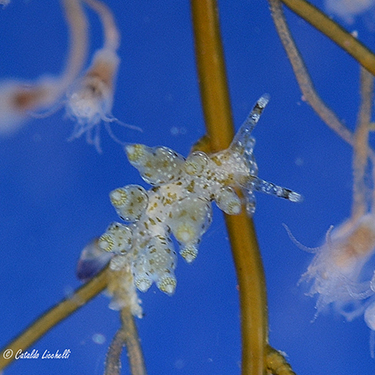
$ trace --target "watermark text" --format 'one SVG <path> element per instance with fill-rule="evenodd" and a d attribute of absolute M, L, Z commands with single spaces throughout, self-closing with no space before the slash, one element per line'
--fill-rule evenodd
<path fill-rule="evenodd" d="M 36 349 L 32 349 L 31 351 L 22 351 L 22 349 L 19 349 L 15 352 L 10 348 L 3 351 L 2 355 L 4 359 L 16 359 L 14 360 L 25 359 L 68 359 L 71 353 L 71 349 L 57 350 L 47 350 L 40 351 Z"/>

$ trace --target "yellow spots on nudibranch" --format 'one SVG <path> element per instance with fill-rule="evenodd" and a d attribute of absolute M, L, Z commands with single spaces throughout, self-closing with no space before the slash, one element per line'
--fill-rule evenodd
<path fill-rule="evenodd" d="M 187 187 L 186 185 L 186 190 L 191 193 L 194 193 L 195 181 L 193 180 L 192 179 L 190 183 Z"/>
<path fill-rule="evenodd" d="M 217 155 L 213 155 L 215 156 L 211 157 L 211 159 L 218 167 L 222 166 L 222 162 L 220 157 Z"/>
<path fill-rule="evenodd" d="M 131 145 L 125 146 L 125 150 L 129 161 L 132 163 L 132 162 L 137 163 L 141 161 L 145 156 L 146 152 L 146 146 L 141 144 L 133 144 L 135 145 Z"/>
<path fill-rule="evenodd" d="M 150 217 L 148 218 L 150 219 L 148 219 L 152 226 L 153 224 L 154 226 L 157 225 L 156 221 Z"/>
<path fill-rule="evenodd" d="M 127 226 L 120 223 L 112 223 L 107 229 L 107 230 L 99 239 L 98 244 L 100 248 L 108 252 L 114 252 L 122 254 L 126 254 L 131 248 L 132 244 L 132 230 Z"/>
<path fill-rule="evenodd" d="M 221 210 L 230 215 L 236 215 L 240 213 L 241 211 L 241 202 L 238 196 L 233 189 L 229 187 L 225 187 L 225 188 L 220 189 L 215 198 L 217 205 Z"/>
<path fill-rule="evenodd" d="M 181 155 L 166 147 L 155 147 L 153 148 L 142 145 L 131 145 L 125 147 L 130 163 L 139 170 L 140 173 L 144 180 L 152 185 L 159 185 L 176 180 L 181 174 L 185 160 Z"/>
<path fill-rule="evenodd" d="M 148 196 L 146 191 L 143 187 L 136 185 L 127 185 L 127 186 L 113 190 L 110 194 L 110 199 L 112 204 L 115 208 L 119 216 L 125 220 L 131 222 L 135 221 L 139 219 L 146 209 L 148 204 Z"/>
<path fill-rule="evenodd" d="M 184 167 L 185 172 L 189 175 L 195 176 L 196 175 L 202 174 L 205 170 L 209 162 L 209 158 L 208 157 L 204 152 L 196 151 L 189 155 L 185 162 Z"/>
<path fill-rule="evenodd" d="M 173 293 L 176 282 L 174 274 L 174 270 L 176 266 L 176 254 L 173 249 L 173 245 L 170 239 L 161 235 L 156 236 L 151 238 L 143 250 L 139 255 L 133 264 L 133 271 L 135 283 L 138 289 L 144 292 L 151 286 L 152 282 L 156 282 L 159 289 L 169 294 Z"/>
<path fill-rule="evenodd" d="M 177 224 L 174 229 L 173 232 L 174 235 L 177 240 L 178 241 L 182 243 L 188 243 L 196 239 L 198 236 L 197 228 L 190 223 L 180 222 L 182 223 Z"/>
<path fill-rule="evenodd" d="M 181 246 L 180 251 L 180 255 L 184 258 L 187 263 L 191 263 L 196 258 L 198 254 L 198 250 L 196 245 L 194 244 L 189 244 L 185 246 Z"/>
<path fill-rule="evenodd" d="M 135 284 L 138 289 L 142 292 L 146 292 L 151 286 L 152 284 L 152 280 L 148 277 L 137 277 L 135 280 Z"/>
<path fill-rule="evenodd" d="M 174 293 L 176 286 L 177 283 L 175 278 L 170 277 L 166 277 L 160 281 L 157 285 L 159 289 L 169 295 L 171 295 Z"/>
<path fill-rule="evenodd" d="M 195 259 L 198 253 L 197 244 L 199 243 L 202 236 L 208 228 L 211 222 L 211 206 L 209 201 L 197 198 L 192 198 L 188 197 L 178 202 L 171 210 L 167 221 L 168 225 L 177 241 L 180 243 L 180 253 L 184 258 L 189 263 Z"/>
<path fill-rule="evenodd" d="M 108 252 L 112 251 L 112 250 L 114 246 L 114 241 L 113 237 L 109 234 L 106 233 L 101 236 L 100 236 L 98 244 L 100 248 Z"/>

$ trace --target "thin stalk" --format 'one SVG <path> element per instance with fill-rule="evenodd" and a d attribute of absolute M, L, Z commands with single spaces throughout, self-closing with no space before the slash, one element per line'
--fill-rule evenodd
<path fill-rule="evenodd" d="M 206 127 L 210 142 L 211 152 L 215 152 L 228 148 L 233 138 L 234 134 L 229 93 L 226 77 L 225 65 L 223 49 L 221 41 L 217 6 L 215 0 L 191 0 L 191 4 L 195 43 L 195 48 L 201 98 Z"/>
<path fill-rule="evenodd" d="M 309 103 L 314 110 L 325 123 L 344 140 L 351 145 L 353 145 L 353 134 L 342 123 L 335 114 L 324 102 L 317 93 L 315 89 L 308 71 L 305 65 L 302 57 L 298 50 L 285 19 L 280 0 L 269 0 L 271 12 L 276 29 L 292 66 L 295 75 L 305 100 Z"/>
<path fill-rule="evenodd" d="M 226 222 L 230 239 L 239 288 L 241 317 L 242 349 L 242 375 L 250 374 L 259 375 L 265 374 L 265 365 L 266 347 L 268 343 L 268 317 L 266 287 L 263 265 L 255 231 L 253 220 L 248 218 L 246 214 L 244 213 L 234 216 L 226 215 Z"/>
<path fill-rule="evenodd" d="M 111 10 L 106 4 L 100 1 L 96 0 L 84 0 L 99 16 L 101 20 L 102 25 L 104 32 L 104 48 L 112 51 L 116 51 L 119 47 L 121 37 Z"/>
<path fill-rule="evenodd" d="M 369 127 L 371 119 L 372 109 L 374 83 L 373 80 L 373 75 L 361 67 L 360 71 L 361 93 L 361 103 L 358 115 L 356 130 L 354 134 L 353 167 L 353 195 L 352 212 L 351 216 L 354 221 L 365 214 L 367 210 L 366 199 L 366 190 L 365 175 L 368 157 L 369 147 L 368 143 L 369 135 Z"/>
<path fill-rule="evenodd" d="M 287 2 L 283 0 L 269 0 L 271 11 L 275 26 L 292 66 L 295 75 L 305 100 L 307 101 L 322 120 L 338 135 L 355 149 L 356 159 L 353 163 L 354 173 L 354 184 L 352 214 L 353 218 L 359 217 L 364 210 L 364 186 L 359 186 L 361 180 L 363 180 L 365 166 L 367 161 L 365 154 L 371 160 L 373 167 L 375 164 L 375 153 L 368 145 L 368 135 L 371 112 L 371 100 L 373 87 L 370 78 L 372 74 L 362 69 L 362 103 L 360 112 L 358 122 L 367 122 L 367 125 L 360 126 L 359 133 L 355 135 L 341 122 L 337 116 L 324 102 L 319 96 L 315 89 L 308 71 L 300 54 L 289 29 L 283 12 L 281 2 Z M 375 166 L 372 171 L 375 178 Z M 358 165 L 362 162 L 362 168 Z M 303 1 L 304 4 L 309 4 Z"/>
<path fill-rule="evenodd" d="M 126 346 L 131 372 L 132 375 L 146 375 L 146 370 L 142 351 L 140 345 L 140 341 L 134 319 L 129 307 L 126 307 L 121 310 L 121 328 L 116 333 L 108 350 L 104 375 L 120 375 L 121 365 L 121 354 L 123 346 Z"/>
<path fill-rule="evenodd" d="M 32 323 L 17 337 L 3 347 L 0 351 L 0 370 L 2 370 L 14 360 L 14 356 L 20 348 L 23 352 L 31 345 L 41 338 L 45 333 L 83 306 L 90 300 L 106 288 L 107 284 L 107 267 L 91 280 L 75 291 L 75 293 L 70 297 L 62 301 L 43 314 Z M 10 358 L 4 359 L 6 358 L 8 354 Z"/>
<path fill-rule="evenodd" d="M 304 0 L 281 0 L 285 5 L 302 18 L 337 44 L 337 45 L 348 53 L 370 72 L 375 75 L 375 54 L 365 46 L 357 39 L 343 28 L 314 6 Z"/>
<path fill-rule="evenodd" d="M 65 70 L 61 78 L 61 94 L 69 87 L 79 74 L 83 66 L 86 59 L 88 47 L 88 27 L 87 20 L 80 1 L 76 0 L 62 0 L 65 11 L 65 15 L 69 26 L 70 40 L 70 48 Z"/>
<path fill-rule="evenodd" d="M 242 374 L 261 375 L 266 373 L 265 355 L 268 338 L 268 324 L 265 279 L 261 257 L 252 220 L 244 214 L 234 216 L 226 216 L 226 221 L 230 238 L 239 287 L 241 316 L 242 352 Z M 191 0 L 193 22 L 195 41 L 195 48 L 202 103 L 207 131 L 210 141 L 211 151 L 218 151 L 227 148 L 231 142 L 234 134 L 223 52 L 221 41 L 217 5 L 215 0 Z"/>

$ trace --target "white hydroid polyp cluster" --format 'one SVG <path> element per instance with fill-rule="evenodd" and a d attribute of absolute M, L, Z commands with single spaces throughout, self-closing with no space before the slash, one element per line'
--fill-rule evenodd
<path fill-rule="evenodd" d="M 268 96 L 262 96 L 258 101 L 228 149 L 211 155 L 198 151 L 189 155 L 186 159 L 174 151 L 166 147 L 150 147 L 140 144 L 127 145 L 125 149 L 129 161 L 140 173 L 143 179 L 152 186 L 148 191 L 137 185 L 129 185 L 113 190 L 110 194 L 110 199 L 118 214 L 127 224 L 113 223 L 99 239 L 98 247 L 114 254 L 110 265 L 110 269 L 119 269 L 119 264 L 130 268 L 135 286 L 143 292 L 147 291 L 154 282 L 160 290 L 170 295 L 174 292 L 176 285 L 175 271 L 177 259 L 171 236 L 178 242 L 180 255 L 190 264 L 197 256 L 199 244 L 203 235 L 207 230 L 212 220 L 211 202 L 215 201 L 218 207 L 227 214 L 232 215 L 241 213 L 241 201 L 234 188 L 242 189 L 245 197 L 247 213 L 251 216 L 255 210 L 254 190 L 256 190 L 297 202 L 301 200 L 301 196 L 292 191 L 262 180 L 257 177 L 258 168 L 253 156 L 254 139 L 250 135 L 268 101 Z"/>
<path fill-rule="evenodd" d="M 375 215 L 371 213 L 367 213 L 356 220 L 348 220 L 333 230 L 329 230 L 326 237 L 326 242 L 320 247 L 313 250 L 316 254 L 306 273 L 302 276 L 301 281 L 311 281 L 310 295 L 318 294 L 318 298 L 316 307 L 318 313 L 322 310 L 329 304 L 334 304 L 337 310 L 344 315 L 349 316 L 342 308 L 351 301 L 364 299 L 373 294 L 372 285 L 369 281 L 365 282 L 361 280 L 362 271 L 368 261 L 375 252 Z"/>
<path fill-rule="evenodd" d="M 375 271 L 373 271 L 375 248 L 375 213 L 371 211 L 356 217 L 351 217 L 335 228 L 331 226 L 327 232 L 324 244 L 316 248 L 308 248 L 302 245 L 295 239 L 286 226 L 289 235 L 293 242 L 302 249 L 316 254 L 298 283 L 307 282 L 310 288 L 307 294 L 311 296 L 317 295 L 315 319 L 321 311 L 330 306 L 349 321 L 363 315 L 365 322 L 371 331 L 370 338 L 370 349 L 371 357 L 375 359 Z"/>

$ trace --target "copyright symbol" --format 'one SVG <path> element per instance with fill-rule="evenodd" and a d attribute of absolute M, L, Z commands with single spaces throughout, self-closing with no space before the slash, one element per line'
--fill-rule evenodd
<path fill-rule="evenodd" d="M 11 349 L 6 349 L 3 353 L 3 358 L 6 359 L 10 359 L 13 355 L 13 350 Z"/>

